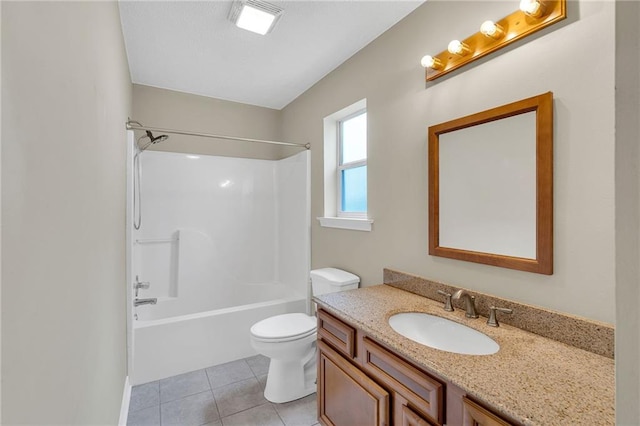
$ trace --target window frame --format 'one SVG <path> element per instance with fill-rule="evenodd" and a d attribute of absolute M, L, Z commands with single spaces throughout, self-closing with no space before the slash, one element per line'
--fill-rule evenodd
<path fill-rule="evenodd" d="M 363 114 L 367 114 L 367 109 L 366 107 L 340 118 L 336 123 L 337 132 L 336 169 L 337 194 L 336 205 L 336 216 L 342 218 L 368 219 L 368 184 L 367 187 L 367 209 L 363 212 L 359 212 L 343 211 L 342 198 L 342 185 L 343 181 L 342 176 L 342 171 L 364 166 L 367 166 L 368 156 L 368 115 L 367 117 L 366 158 L 363 160 L 358 160 L 343 164 L 342 162 L 343 134 L 343 123 L 359 116 Z M 368 178 L 368 167 L 367 169 L 367 180 Z"/>

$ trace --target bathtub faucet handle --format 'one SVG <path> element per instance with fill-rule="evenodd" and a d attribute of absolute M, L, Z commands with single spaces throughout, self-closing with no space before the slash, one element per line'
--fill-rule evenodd
<path fill-rule="evenodd" d="M 155 305 L 157 302 L 157 298 L 140 299 L 136 298 L 135 300 L 134 298 L 134 307 L 137 307 L 143 305 Z"/>
<path fill-rule="evenodd" d="M 136 278 L 133 288 L 134 286 L 135 293 L 135 297 L 139 297 L 138 296 L 139 289 L 149 289 L 150 285 L 150 282 L 141 282 L 140 283 L 138 275 Z"/>

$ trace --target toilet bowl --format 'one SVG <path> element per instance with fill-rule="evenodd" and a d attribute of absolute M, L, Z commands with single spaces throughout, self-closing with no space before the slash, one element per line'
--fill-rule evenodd
<path fill-rule="evenodd" d="M 300 313 L 291 313 L 271 317 L 258 322 L 251 327 L 250 332 L 252 347 L 261 354 L 270 358 L 270 363 L 264 395 L 267 400 L 276 403 L 283 403 L 304 397 L 316 391 L 317 363 L 316 351 L 317 321 L 315 317 Z M 325 268 L 310 271 L 313 294 L 317 295 L 357 288 L 360 279 L 355 275 L 345 271 L 333 268 Z"/>
<path fill-rule="evenodd" d="M 254 349 L 263 355 L 270 358 L 270 363 L 264 395 L 267 400 L 278 403 L 286 402 L 301 398 L 315 392 L 316 366 L 316 318 L 300 313 L 291 313 L 268 318 L 255 324 L 251 329 L 251 342 Z"/>

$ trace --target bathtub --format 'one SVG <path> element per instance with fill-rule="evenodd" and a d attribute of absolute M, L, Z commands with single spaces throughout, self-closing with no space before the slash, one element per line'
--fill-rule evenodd
<path fill-rule="evenodd" d="M 256 322 L 274 315 L 296 312 L 305 312 L 307 308 L 306 297 L 298 295 L 289 297 L 169 318 L 154 320 L 139 320 L 134 322 L 133 337 L 133 370 L 130 378 L 133 385 L 145 383 L 258 354 L 250 345 L 249 328 Z"/>

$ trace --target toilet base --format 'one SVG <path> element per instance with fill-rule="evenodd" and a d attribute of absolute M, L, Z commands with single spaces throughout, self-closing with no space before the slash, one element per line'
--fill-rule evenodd
<path fill-rule="evenodd" d="M 271 359 L 264 393 L 264 397 L 271 402 L 276 403 L 283 403 L 302 398 L 316 392 L 317 366 L 317 362 L 316 351 L 314 350 L 304 363 L 299 360 L 291 360 Z"/>

